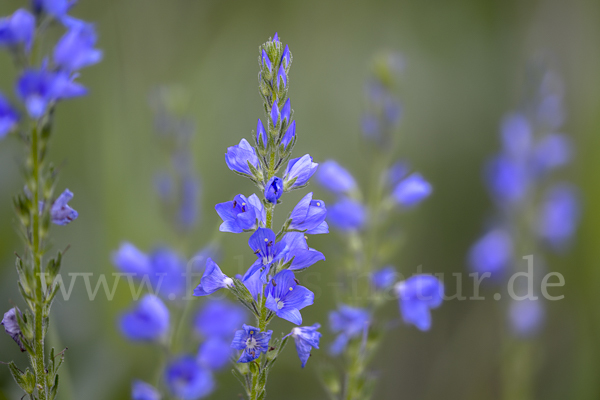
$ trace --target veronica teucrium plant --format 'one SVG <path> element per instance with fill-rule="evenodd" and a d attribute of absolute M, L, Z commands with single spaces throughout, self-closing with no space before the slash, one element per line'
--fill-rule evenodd
<path fill-rule="evenodd" d="M 218 204 L 214 207 L 223 221 L 219 231 L 235 233 L 251 233 L 248 244 L 256 259 L 243 276 L 228 277 L 213 260 L 209 259 L 199 285 L 193 293 L 197 296 L 208 296 L 220 289 L 228 289 L 257 319 L 239 327 L 230 346 L 240 352 L 232 371 L 241 383 L 249 400 L 265 399 L 268 374 L 290 337 L 294 339 L 302 367 L 304 367 L 313 348 L 318 348 L 321 334 L 317 330 L 320 325 L 294 327 L 289 334 L 279 338 L 273 338 L 273 331 L 266 329 L 274 317 L 280 318 L 301 326 L 303 320 L 300 310 L 314 303 L 314 294 L 300 283 L 297 273 L 324 259 L 323 254 L 307 245 L 307 235 L 328 233 L 325 204 L 308 193 L 295 207 L 280 229 L 274 230 L 274 211 L 284 193 L 305 187 L 317 168 L 310 155 L 291 158 L 296 139 L 296 128 L 290 101 L 287 95 L 290 82 L 289 73 L 292 62 L 292 55 L 287 45 L 283 45 L 276 35 L 259 47 L 259 92 L 264 102 L 265 118 L 264 123 L 259 119 L 251 144 L 243 138 L 238 145 L 228 148 L 225 156 L 227 165 L 232 171 L 250 180 L 257 186 L 259 193 L 248 196 L 238 194 L 233 200 Z"/>
<path fill-rule="evenodd" d="M 65 0 L 41 0 L 32 2 L 30 9 L 22 8 L 0 19 L 0 47 L 13 58 L 18 74 L 15 80 L 15 104 L 0 92 L 0 139 L 12 133 L 24 144 L 25 158 L 22 167 L 24 182 L 23 191 L 15 197 L 14 204 L 25 246 L 24 253 L 17 255 L 18 286 L 26 305 L 23 311 L 17 305 L 5 313 L 2 322 L 5 330 L 28 356 L 31 367 L 21 371 L 13 361 L 8 364 L 13 377 L 29 399 L 50 400 L 57 396 L 59 385 L 58 371 L 64 360 L 64 351 L 56 354 L 53 348 L 48 352 L 45 346 L 45 338 L 49 323 L 50 310 L 61 281 L 57 277 L 62 264 L 64 251 L 60 251 L 53 257 L 49 256 L 51 224 L 65 226 L 77 218 L 79 214 L 67 204 L 74 196 L 67 188 L 56 197 L 58 170 L 47 158 L 50 142 L 54 132 L 54 115 L 61 101 L 85 95 L 88 91 L 75 81 L 81 69 L 99 62 L 103 53 L 95 48 L 96 34 L 94 25 L 67 15 L 74 2 Z M 43 44 L 45 36 L 49 36 L 50 30 L 58 30 L 62 35 L 52 47 Z"/>
<path fill-rule="evenodd" d="M 333 160 L 324 162 L 317 173 L 317 182 L 337 198 L 329 208 L 327 222 L 338 231 L 345 246 L 338 262 L 337 279 L 341 284 L 337 293 L 338 309 L 330 313 L 329 321 L 330 329 L 336 336 L 328 352 L 339 360 L 335 363 L 340 368 L 326 367 L 321 377 L 331 398 L 341 400 L 363 400 L 372 398 L 376 380 L 369 366 L 381 342 L 383 334 L 394 324 L 384 319 L 376 313 L 389 299 L 397 299 L 404 322 L 423 331 L 430 330 L 432 323 L 431 310 L 440 306 L 443 299 L 443 285 L 434 275 L 418 274 L 402 280 L 400 271 L 389 263 L 398 250 L 401 237 L 395 216 L 399 212 L 410 211 L 432 194 L 432 186 L 419 173 L 411 171 L 407 163 L 396 159 L 397 132 L 401 121 L 401 106 L 395 94 L 403 62 L 399 55 L 385 53 L 375 58 L 372 73 L 366 85 L 366 104 L 363 122 L 364 153 L 369 156 L 369 183 L 363 188 L 350 172 Z"/>

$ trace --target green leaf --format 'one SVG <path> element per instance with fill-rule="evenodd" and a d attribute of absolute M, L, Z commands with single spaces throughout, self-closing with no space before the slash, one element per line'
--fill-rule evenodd
<path fill-rule="evenodd" d="M 35 378 L 32 373 L 28 369 L 24 372 L 18 369 L 14 362 L 12 360 L 8 365 L 11 373 L 18 386 L 24 391 L 28 394 L 32 394 L 35 387 Z"/>
<path fill-rule="evenodd" d="M 248 386 L 248 382 L 245 375 L 243 375 L 240 371 L 235 368 L 231 370 L 231 371 L 234 376 L 240 383 L 244 389 L 247 395 L 250 395 L 251 390 Z"/>
<path fill-rule="evenodd" d="M 59 376 L 57 375 L 56 374 L 54 382 L 50 390 L 49 396 L 49 400 L 53 400 L 55 399 L 58 392 L 59 382 Z"/>

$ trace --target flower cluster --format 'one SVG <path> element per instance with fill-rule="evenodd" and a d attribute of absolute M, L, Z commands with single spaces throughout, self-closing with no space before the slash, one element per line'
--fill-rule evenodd
<path fill-rule="evenodd" d="M 274 315 L 300 326 L 303 320 L 300 310 L 314 303 L 314 294 L 300 283 L 295 272 L 305 269 L 324 258 L 322 253 L 309 247 L 307 235 L 328 233 L 327 210 L 323 201 L 315 199 L 310 192 L 295 206 L 278 233 L 273 230 L 273 214 L 284 193 L 305 187 L 319 165 L 308 154 L 298 158 L 291 158 L 296 139 L 296 127 L 290 100 L 287 96 L 292 55 L 287 45 L 282 45 L 277 34 L 259 48 L 259 91 L 263 99 L 266 113 L 264 123 L 259 118 L 254 136 L 254 146 L 244 138 L 236 145 L 228 148 L 225 157 L 226 164 L 232 171 L 251 180 L 260 190 L 260 194 L 236 195 L 233 200 L 215 205 L 215 209 L 222 220 L 220 231 L 235 233 L 252 232 L 248 244 L 256 259 L 243 276 L 231 277 L 225 275 L 216 263 L 209 259 L 199 285 L 193 293 L 197 296 L 207 296 L 220 289 L 227 289 L 253 313 L 257 320 L 256 327 L 243 323 L 243 329 L 237 331 L 230 346 L 241 352 L 234 373 L 238 376 L 251 400 L 265 397 L 266 376 L 290 335 L 296 342 L 298 354 L 304 367 L 312 348 L 318 348 L 320 335 L 316 330 L 318 326 L 294 328 L 291 334 L 279 339 L 271 340 L 273 332 L 265 330 Z M 282 178 L 276 175 L 287 162 Z M 245 364 L 260 359 L 251 369 Z M 272 350 L 266 357 L 260 357 Z"/>
<path fill-rule="evenodd" d="M 468 258 L 471 269 L 481 274 L 488 274 L 497 282 L 507 278 L 513 273 L 519 271 L 522 255 L 535 254 L 537 269 L 543 264 L 542 251 L 560 252 L 566 250 L 576 230 L 580 216 L 578 191 L 572 184 L 551 179 L 559 169 L 567 165 L 572 158 L 573 146 L 570 138 L 561 131 L 565 116 L 563 105 L 563 84 L 553 72 L 546 71 L 541 73 L 541 79 L 533 98 L 529 98 L 521 109 L 508 114 L 503 118 L 500 129 L 502 150 L 487 163 L 485 170 L 485 181 L 498 210 L 494 222 L 487 227 L 485 232 L 470 250 Z M 544 309 L 542 301 L 514 301 L 510 306 L 509 321 L 514 333 L 519 336 L 530 336 L 539 331 L 543 322 Z"/>
<path fill-rule="evenodd" d="M 67 14 L 75 2 L 64 0 L 39 0 L 31 2 L 31 9 L 20 8 L 11 15 L 0 18 L 0 47 L 12 57 L 18 73 L 14 83 L 14 98 L 0 91 L 0 140 L 15 132 L 25 146 L 27 154 L 22 170 L 25 177 L 24 189 L 15 199 L 14 203 L 27 249 L 24 257 L 18 256 L 16 264 L 19 275 L 19 287 L 29 309 L 24 312 L 15 307 L 5 314 L 2 324 L 23 351 L 28 352 L 33 368 L 20 371 L 12 361 L 8 366 L 17 383 L 30 399 L 53 399 L 58 391 L 58 372 L 64 356 L 63 351 L 55 356 L 53 348 L 48 359 L 45 354 L 45 339 L 51 305 L 59 287 L 58 275 L 62 260 L 61 252 L 54 258 L 43 260 L 47 253 L 50 224 L 65 226 L 77 218 L 79 213 L 68 205 L 74 194 L 67 189 L 55 198 L 57 170 L 47 159 L 48 149 L 54 128 L 53 117 L 59 102 L 85 95 L 88 90 L 76 81 L 82 69 L 98 63 L 104 54 L 96 48 L 97 37 L 94 25 Z M 41 46 L 46 36 L 55 37 L 55 32 L 49 31 L 57 31 L 59 38 L 51 47 Z"/>

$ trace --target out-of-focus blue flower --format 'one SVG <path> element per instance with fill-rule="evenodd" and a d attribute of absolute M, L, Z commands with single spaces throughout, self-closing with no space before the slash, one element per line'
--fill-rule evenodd
<path fill-rule="evenodd" d="M 65 17 L 69 10 L 76 4 L 77 0 L 32 0 L 32 7 L 35 12 L 39 14 L 43 12 L 54 17 L 59 18 Z"/>
<path fill-rule="evenodd" d="M 539 235 L 552 246 L 558 249 L 564 248 L 573 236 L 577 228 L 580 218 L 579 195 L 577 189 L 571 185 L 562 183 L 554 186 L 546 193 L 539 215 L 537 226 Z"/>
<path fill-rule="evenodd" d="M 321 234 L 329 232 L 328 225 L 325 221 L 327 215 L 327 211 L 325 204 L 322 200 L 312 200 L 313 194 L 311 191 L 294 207 L 290 216 L 291 222 L 287 230 L 304 232 L 307 234 Z"/>
<path fill-rule="evenodd" d="M 233 280 L 224 274 L 222 272 L 218 265 L 209 257 L 206 264 L 206 268 L 199 284 L 194 291 L 194 296 L 204 296 L 209 295 L 222 288 L 230 288 L 233 284 Z"/>
<path fill-rule="evenodd" d="M 279 90 L 281 85 L 282 85 L 284 89 L 287 85 L 287 78 L 283 64 L 280 64 L 280 65 L 276 78 L 276 85 Z M 282 120 L 284 119 L 282 116 Z M 288 101 L 289 103 L 289 98 Z"/>
<path fill-rule="evenodd" d="M 147 294 L 136 304 L 134 308 L 122 315 L 120 319 L 120 329 L 124 336 L 130 340 L 137 341 L 158 341 L 162 339 L 167 335 L 169 328 L 169 310 L 158 296 Z"/>
<path fill-rule="evenodd" d="M 286 336 L 292 336 L 294 339 L 297 352 L 302 364 L 302 368 L 304 368 L 311 354 L 312 348 L 319 348 L 321 333 L 317 331 L 320 327 L 320 324 L 316 323 L 312 326 L 302 327 L 296 327 L 292 329 L 291 333 Z"/>
<path fill-rule="evenodd" d="M 11 105 L 9 101 L 0 93 L 0 139 L 4 138 L 6 135 L 15 129 L 19 121 L 19 117 L 17 113 Z"/>
<path fill-rule="evenodd" d="M 502 229 L 495 229 L 488 232 L 475 243 L 471 248 L 468 256 L 469 264 L 472 270 L 481 274 L 489 272 L 492 276 L 501 275 L 510 267 L 513 259 L 513 242 L 509 233 Z"/>
<path fill-rule="evenodd" d="M 150 281 L 161 296 L 165 297 L 172 300 L 184 294 L 186 287 L 185 273 L 186 269 L 186 259 L 172 249 L 165 247 L 158 247 L 152 251 L 150 255 L 151 263 L 151 269 L 149 275 Z"/>
<path fill-rule="evenodd" d="M 291 63 L 291 54 L 288 45 L 286 45 L 284 51 L 282 55 L 281 64 L 285 66 L 285 68 L 288 68 Z"/>
<path fill-rule="evenodd" d="M 229 168 L 233 171 L 251 176 L 252 173 L 248 164 L 250 164 L 256 168 L 260 166 L 258 157 L 257 156 L 255 150 L 246 139 L 242 139 L 238 145 L 227 148 L 226 158 L 226 162 Z"/>
<path fill-rule="evenodd" d="M 371 278 L 371 282 L 373 286 L 376 290 L 384 290 L 389 288 L 395 284 L 398 274 L 393 266 L 386 266 L 377 271 L 372 274 Z"/>
<path fill-rule="evenodd" d="M 144 274 L 150 274 L 151 270 L 151 264 L 150 257 L 132 244 L 128 242 L 123 242 L 117 251 L 112 254 L 112 263 L 123 273 L 139 275 L 140 280 Z"/>
<path fill-rule="evenodd" d="M 391 187 L 395 187 L 399 183 L 407 176 L 410 170 L 410 166 L 407 161 L 399 160 L 394 163 L 386 172 L 386 179 L 388 183 Z"/>
<path fill-rule="evenodd" d="M 248 242 L 255 255 L 258 257 L 254 264 L 247 271 L 244 276 L 244 281 L 257 272 L 260 272 L 261 279 L 266 283 L 270 268 L 274 261 L 278 260 L 282 256 L 281 251 L 282 246 L 278 243 L 276 243 L 276 235 L 271 229 L 265 228 L 258 228 L 251 236 Z"/>
<path fill-rule="evenodd" d="M 431 310 L 440 306 L 443 300 L 443 285 L 436 277 L 429 275 L 417 275 L 397 284 L 395 288 L 399 299 L 401 313 L 405 323 L 414 325 L 422 331 L 426 331 L 430 329 L 431 325 Z"/>
<path fill-rule="evenodd" d="M 193 228 L 199 217 L 199 209 L 200 183 L 196 177 L 189 173 L 185 173 L 182 177 L 181 188 L 181 195 L 178 213 L 178 221 L 181 226 L 188 229 Z"/>
<path fill-rule="evenodd" d="M 93 65 L 97 63 L 102 59 L 103 55 L 102 51 L 95 48 L 97 37 L 93 24 L 84 23 L 69 29 L 58 42 L 54 49 L 54 63 L 62 69 L 71 72 L 79 70 L 85 67 Z"/>
<path fill-rule="evenodd" d="M 327 221 L 335 227 L 343 231 L 354 231 L 362 229 L 364 227 L 366 220 L 366 210 L 363 204 L 358 201 L 347 198 L 345 197 L 332 205 L 328 208 Z"/>
<path fill-rule="evenodd" d="M 0 324 L 4 326 L 5 331 L 19 346 L 22 352 L 26 351 L 25 350 L 22 340 L 23 340 L 23 335 L 21 330 L 18 324 L 17 315 L 17 309 L 14 307 L 7 311 L 4 315 L 2 320 Z"/>
<path fill-rule="evenodd" d="M 565 135 L 556 133 L 546 135 L 543 139 L 538 142 L 533 151 L 533 166 L 539 174 L 547 173 L 555 169 L 566 165 L 571 161 L 573 152 L 573 147 L 571 139 Z"/>
<path fill-rule="evenodd" d="M 516 336 L 523 338 L 530 338 L 539 333 L 545 322 L 545 309 L 543 303 L 539 300 L 527 300 L 513 301 L 510 306 L 508 315 L 509 319 L 509 323 L 512 331 Z"/>
<path fill-rule="evenodd" d="M 229 362 L 232 351 L 230 343 L 231 339 L 227 340 L 219 337 L 214 337 L 207 340 L 200 345 L 197 357 L 198 363 L 212 370 L 219 370 L 226 366 Z"/>
<path fill-rule="evenodd" d="M 281 118 L 280 117 L 280 112 L 278 106 L 278 101 L 279 100 L 275 99 L 272 106 L 270 114 L 273 127 L 276 127 Z"/>
<path fill-rule="evenodd" d="M 289 122 L 291 115 L 291 100 L 288 98 L 281 110 L 281 121 L 287 120 L 289 124 Z M 281 72 L 281 67 L 280 70 Z"/>
<path fill-rule="evenodd" d="M 503 146 L 507 153 L 513 157 L 520 158 L 526 157 L 532 147 L 533 135 L 531 125 L 528 119 L 522 113 L 513 113 L 506 116 L 502 121 L 501 132 Z"/>
<path fill-rule="evenodd" d="M 200 365 L 194 357 L 190 355 L 183 355 L 171 361 L 167 366 L 165 373 L 165 380 L 170 392 L 177 398 L 184 400 L 196 400 L 207 396 L 214 390 L 215 384 L 212 374 L 208 369 Z"/>
<path fill-rule="evenodd" d="M 22 45 L 23 47 L 28 54 L 31 49 L 35 31 L 35 17 L 25 9 L 17 9 L 11 16 L 0 18 L 0 47 L 15 48 Z"/>
<path fill-rule="evenodd" d="M 283 270 L 276 274 L 267 286 L 265 294 L 267 295 L 266 306 L 269 310 L 273 311 L 278 317 L 285 319 L 297 325 L 302 324 L 302 317 L 299 310 L 313 304 L 314 302 L 314 293 L 304 287 L 297 284 L 294 273 L 289 270 Z"/>
<path fill-rule="evenodd" d="M 194 321 L 194 327 L 197 332 L 208 338 L 213 337 L 226 338 L 230 339 L 234 334 L 238 327 L 246 320 L 247 314 L 244 308 L 237 303 L 233 303 L 227 300 L 211 300 L 202 307 L 197 314 Z"/>
<path fill-rule="evenodd" d="M 268 55 L 264 49 L 263 48 L 261 55 L 261 60 L 263 65 L 266 66 L 269 71 L 273 70 L 272 69 L 272 64 L 270 60 Z"/>
<path fill-rule="evenodd" d="M 235 200 L 217 204 L 215 207 L 216 211 L 223 221 L 219 229 L 222 232 L 240 233 L 247 230 L 253 230 L 257 228 L 259 224 L 264 225 L 266 221 L 266 211 L 260 199 L 254 194 L 247 198 L 241 194 L 234 197 Z"/>
<path fill-rule="evenodd" d="M 283 137 L 282 136 L 281 144 L 286 151 L 290 143 L 292 143 L 295 137 L 295 131 L 296 123 L 297 122 L 293 121 L 292 122 L 287 129 Z"/>
<path fill-rule="evenodd" d="M 316 171 L 318 167 L 319 163 L 314 163 L 312 157 L 308 154 L 307 154 L 299 158 L 291 159 L 288 163 L 284 176 L 284 188 L 288 190 L 295 188 L 301 187 L 307 184 L 309 180 Z"/>
<path fill-rule="evenodd" d="M 335 160 L 329 160 L 322 163 L 317 174 L 317 181 L 325 188 L 335 193 L 347 193 L 356 189 L 357 185 L 355 180 L 349 172 L 338 164 Z"/>
<path fill-rule="evenodd" d="M 266 184 L 264 192 L 264 196 L 266 200 L 273 204 L 277 204 L 277 202 L 283 193 L 284 191 L 283 182 L 281 178 L 274 176 Z"/>
<path fill-rule="evenodd" d="M 243 350 L 238 362 L 243 363 L 248 363 L 258 358 L 261 353 L 266 353 L 269 348 L 269 343 L 273 331 L 271 330 L 265 332 L 261 332 L 258 328 L 243 324 L 243 330 L 238 330 L 231 344 L 231 347 L 238 350 Z"/>
<path fill-rule="evenodd" d="M 303 233 L 297 232 L 290 232 L 285 234 L 279 245 L 284 258 L 284 263 L 291 262 L 289 269 L 292 270 L 302 270 L 307 268 L 320 260 L 325 260 L 324 254 L 308 246 L 307 241 Z"/>
<path fill-rule="evenodd" d="M 393 191 L 392 195 L 395 201 L 402 207 L 412 207 L 418 204 L 429 196 L 432 192 L 432 185 L 424 179 L 419 173 L 414 173 L 407 177 L 397 184 Z"/>
<path fill-rule="evenodd" d="M 161 396 L 159 392 L 151 385 L 147 383 L 140 380 L 134 380 L 132 384 L 132 393 L 131 391 L 132 400 L 161 400 Z"/>
<path fill-rule="evenodd" d="M 52 223 L 59 225 L 67 225 L 78 217 L 78 213 L 67 204 L 73 197 L 73 193 L 67 189 L 55 200 L 50 209 L 50 215 Z"/>
<path fill-rule="evenodd" d="M 330 312 L 329 317 L 330 329 L 335 333 L 339 334 L 330 348 L 330 353 L 333 355 L 338 355 L 343 352 L 349 340 L 352 338 L 362 335 L 369 326 L 371 317 L 369 311 L 365 309 L 353 307 L 341 303 L 338 310 Z"/>
<path fill-rule="evenodd" d="M 516 162 L 504 156 L 500 155 L 491 160 L 487 166 L 485 172 L 486 182 L 493 198 L 502 205 L 512 205 L 519 204 L 527 195 L 530 180 L 528 171 L 525 165 Z"/>
<path fill-rule="evenodd" d="M 268 140 L 266 132 L 262 123 L 260 119 L 258 119 L 257 127 L 256 132 L 256 140 L 258 144 L 263 144 L 261 145 L 266 148 Z"/>

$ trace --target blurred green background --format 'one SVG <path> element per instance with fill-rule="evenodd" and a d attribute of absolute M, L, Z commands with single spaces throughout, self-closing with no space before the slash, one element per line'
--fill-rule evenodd
<path fill-rule="evenodd" d="M 548 305 L 547 328 L 539 338 L 541 367 L 536 378 L 536 399 L 600 399 L 600 302 L 596 296 L 600 275 L 600 192 L 597 182 L 600 164 L 600 3 L 596 0 L 485 1 L 479 0 L 295 1 L 81 0 L 72 15 L 96 22 L 105 59 L 101 64 L 84 71 L 81 80 L 90 88 L 91 96 L 59 105 L 51 159 L 64 162 L 59 189 L 67 187 L 76 194 L 71 204 L 81 215 L 69 228 L 53 228 L 54 243 L 58 249 L 71 245 L 63 272 L 113 273 L 109 254 L 125 239 L 143 248 L 176 240 L 161 216 L 153 187 L 153 173 L 163 165 L 153 130 L 153 116 L 147 100 L 152 88 L 161 84 L 181 84 L 193 93 L 188 112 L 199 125 L 194 142 L 195 165 L 203 180 L 202 223 L 190 239 L 190 253 L 214 236 L 219 222 L 213 205 L 254 189 L 250 183 L 227 170 L 222 153 L 254 129 L 263 107 L 257 91 L 257 47 L 276 31 L 294 53 L 290 93 L 297 123 L 297 156 L 310 152 L 317 162 L 334 157 L 364 181 L 368 164 L 360 152 L 360 113 L 363 103 L 363 87 L 371 57 L 380 50 L 402 51 L 407 61 L 401 92 L 405 112 L 401 153 L 434 184 L 435 195 L 416 211 L 398 219 L 408 234 L 407 245 L 395 264 L 407 274 L 421 264 L 427 272 L 465 272 L 465 253 L 481 231 L 482 221 L 493 209 L 481 181 L 481 165 L 498 147 L 499 118 L 518 103 L 526 63 L 537 50 L 551 52 L 566 84 L 568 119 L 565 130 L 574 137 L 578 151 L 570 176 L 583 188 L 585 213 L 574 250 L 551 261 L 550 269 L 566 276 L 565 299 Z M 434 313 L 434 329 L 424 334 L 404 325 L 389 334 L 374 367 L 380 375 L 376 399 L 500 399 L 500 333 L 505 322 L 501 308 L 490 297 L 485 301 L 449 301 Z M 59 397 L 63 399 L 128 399 L 131 378 L 152 380 L 159 356 L 149 346 L 128 344 L 115 329 L 115 317 L 131 302 L 124 285 L 111 303 L 101 296 L 90 303 L 80 280 L 70 301 L 54 303 L 52 326 L 57 347 L 67 346 L 68 381 Z M 21 156 L 19 145 L 13 137 L 0 143 L 0 286 L 2 311 L 19 302 L 13 252 L 21 249 L 10 200 L 22 185 L 17 163 Z M 291 346 L 269 380 L 270 399 L 325 399 L 317 381 L 317 365 L 326 357 L 325 345 L 302 371 Z M 315 265 L 311 288 L 318 296 L 315 305 L 303 312 L 306 322 L 321 321 L 324 325 L 334 302 L 329 284 L 336 264 L 334 236 L 314 237 L 310 245 L 332 256 Z M 245 237 L 223 234 L 225 249 L 221 265 L 226 272 L 237 267 L 237 255 L 249 256 Z M 219 376 L 219 388 L 210 398 L 235 399 L 241 389 L 226 371 Z M 26 361 L 8 335 L 0 335 L 0 361 L 14 360 L 24 367 Z M 14 69 L 7 54 L 0 54 L 0 89 L 11 92 Z M 0 399 L 20 398 L 6 367 L 0 370 Z M 2 0 L 0 16 L 25 5 L 23 1 Z M 291 208 L 300 194 L 290 195 L 282 209 Z M 289 329 L 289 323 L 274 324 L 275 332 Z M 389 317 L 397 316 L 396 304 L 388 304 Z"/>

